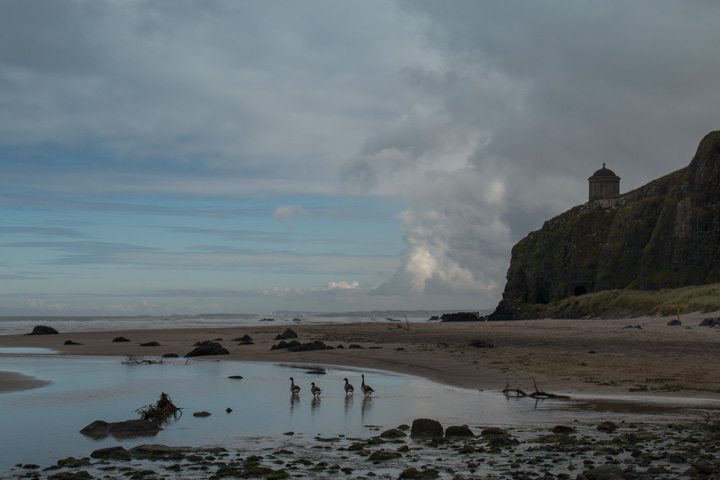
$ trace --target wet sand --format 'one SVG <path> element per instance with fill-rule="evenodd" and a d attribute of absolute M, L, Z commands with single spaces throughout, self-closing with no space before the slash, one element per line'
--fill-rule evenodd
<path fill-rule="evenodd" d="M 720 356 L 720 329 L 698 326 L 703 318 L 720 316 L 720 311 L 706 314 L 693 313 L 681 316 L 682 326 L 669 326 L 668 322 L 676 317 L 588 320 L 530 320 L 526 321 L 449 323 L 432 322 L 407 324 L 403 322 L 335 324 L 296 324 L 291 326 L 301 343 L 320 341 L 335 349 L 295 353 L 284 350 L 270 350 L 279 341 L 274 338 L 288 327 L 271 324 L 250 327 L 79 332 L 61 332 L 57 335 L 0 335 L 0 347 L 36 347 L 54 349 L 61 355 L 129 355 L 158 356 L 169 353 L 186 356 L 198 341 L 216 340 L 231 353 L 206 359 L 334 365 L 385 370 L 424 377 L 439 382 L 464 388 L 502 390 L 506 384 L 530 392 L 534 390 L 534 383 L 545 392 L 570 394 L 574 392 L 590 393 L 647 392 L 654 394 L 716 397 L 720 387 L 716 369 Z M 0 393 L 33 387 L 32 378 L 0 371 Z M 252 337 L 254 345 L 241 345 L 232 340 L 247 334 Z M 119 336 L 126 337 L 130 342 L 111 342 Z M 139 346 L 150 341 L 158 342 L 160 346 Z M 82 345 L 63 345 L 67 339 Z M 347 348 L 353 344 L 363 348 Z"/>

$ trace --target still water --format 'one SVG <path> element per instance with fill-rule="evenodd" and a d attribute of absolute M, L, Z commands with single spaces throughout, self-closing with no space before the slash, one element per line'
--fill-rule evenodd
<path fill-rule="evenodd" d="M 709 402 L 695 403 L 691 400 L 647 399 L 640 403 L 623 403 L 611 398 L 541 401 L 505 397 L 498 392 L 487 392 L 449 387 L 420 378 L 376 371 L 326 367 L 321 375 L 309 366 L 202 360 L 170 359 L 162 364 L 142 365 L 124 365 L 123 358 L 106 357 L 0 354 L 0 370 L 15 371 L 53 383 L 38 389 L 0 394 L 0 422 L 4 447 L 0 451 L 0 472 L 18 463 L 49 464 L 67 456 L 84 457 L 97 448 L 119 445 L 129 448 L 144 443 L 158 443 L 175 446 L 220 446 L 241 448 L 243 443 L 260 438 L 278 437 L 290 432 L 296 436 L 369 436 L 375 427 L 385 429 L 411 423 L 415 418 L 434 418 L 445 426 L 466 424 L 475 429 L 484 426 L 508 427 L 531 424 L 539 428 L 580 421 L 670 421 L 700 416 Z M 167 393 L 184 414 L 153 437 L 125 439 L 109 437 L 95 441 L 78 432 L 96 419 L 112 422 L 138 418 L 137 409 L 156 402 L 162 392 Z M 360 394 L 361 372 L 376 392 L 366 399 Z M 346 396 L 343 387 L 346 376 L 358 392 L 353 396 Z M 302 389 L 298 397 L 290 394 L 290 376 Z M 322 394 L 315 399 L 310 393 L 311 381 L 322 387 Z M 210 412 L 211 416 L 199 419 L 191 414 L 198 411 Z M 227 377 L 241 375 L 240 380 Z"/>

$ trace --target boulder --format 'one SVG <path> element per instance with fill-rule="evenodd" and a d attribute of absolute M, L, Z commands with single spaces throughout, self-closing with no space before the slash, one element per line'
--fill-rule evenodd
<path fill-rule="evenodd" d="M 51 327 L 43 325 L 38 325 L 33 328 L 33 329 L 31 333 L 25 335 L 41 335 L 58 334 L 57 330 Z"/>
<path fill-rule="evenodd" d="M 616 465 L 606 464 L 584 471 L 583 474 L 588 480 L 624 480 L 623 475 L 623 469 Z"/>
<path fill-rule="evenodd" d="M 681 321 L 677 319 L 673 319 L 666 324 L 669 326 L 681 326 L 682 324 L 682 322 Z"/>
<path fill-rule="evenodd" d="M 617 428 L 617 426 L 614 422 L 610 421 L 606 421 L 597 426 L 597 430 L 603 432 L 610 433 L 614 432 Z"/>
<path fill-rule="evenodd" d="M 328 348 L 323 342 L 319 341 L 315 341 L 294 346 L 288 348 L 288 351 L 295 352 L 309 351 L 318 350 L 327 350 Z"/>
<path fill-rule="evenodd" d="M 225 355 L 229 354 L 229 351 L 221 346 L 218 342 L 206 341 L 201 344 L 189 353 L 184 356 L 186 357 L 203 356 L 220 355 Z"/>
<path fill-rule="evenodd" d="M 154 347 L 159 346 L 161 345 L 157 342 L 155 341 L 151 341 L 149 342 L 143 343 L 138 346 L 147 347 Z"/>
<path fill-rule="evenodd" d="M 284 340 L 289 339 L 298 338 L 298 335 L 293 330 L 288 328 L 283 333 L 276 336 L 274 340 Z"/>
<path fill-rule="evenodd" d="M 80 343 L 78 343 L 71 340 L 66 340 L 64 343 L 64 345 L 83 345 Z"/>
<path fill-rule="evenodd" d="M 117 337 L 116 337 L 111 341 L 114 342 L 130 342 L 130 340 L 125 337 L 121 336 Z"/>
<path fill-rule="evenodd" d="M 156 424 L 147 420 L 137 419 L 118 422 L 107 422 L 100 420 L 96 420 L 82 429 L 79 433 L 95 438 L 101 438 L 110 435 L 117 437 L 128 437 L 148 435 L 154 435 L 163 429 Z"/>
<path fill-rule="evenodd" d="M 480 320 L 480 316 L 478 312 L 456 312 L 458 313 L 443 314 L 440 318 L 442 322 L 459 322 L 478 321 Z"/>
<path fill-rule="evenodd" d="M 497 427 L 489 427 L 482 430 L 481 433 L 482 436 L 507 435 L 507 431 L 501 428 Z"/>
<path fill-rule="evenodd" d="M 563 425 L 557 425 L 552 429 L 552 433 L 557 434 L 569 434 L 575 432 L 575 429 L 571 427 Z"/>
<path fill-rule="evenodd" d="M 123 459 L 129 459 L 131 458 L 130 454 L 124 447 L 120 446 L 111 447 L 103 448 L 96 450 L 91 453 L 91 458 Z"/>
<path fill-rule="evenodd" d="M 473 437 L 474 435 L 470 428 L 466 424 L 461 426 L 449 426 L 445 431 L 445 437 Z"/>
<path fill-rule="evenodd" d="M 442 437 L 444 433 L 444 430 L 442 426 L 438 421 L 431 419 L 422 418 L 413 420 L 411 431 L 411 436 L 438 436 Z"/>
<path fill-rule="evenodd" d="M 387 438 L 395 438 L 406 437 L 407 435 L 402 431 L 398 429 L 394 428 L 387 430 L 380 434 L 380 437 Z"/>
<path fill-rule="evenodd" d="M 253 338 L 250 335 L 246 334 L 241 337 L 238 337 L 231 340 L 234 342 L 253 342 Z"/>
<path fill-rule="evenodd" d="M 720 318 L 705 318 L 699 325 L 699 326 L 703 326 L 714 327 L 720 326 Z"/>
<path fill-rule="evenodd" d="M 210 416 L 212 414 L 206 411 L 200 411 L 198 412 L 194 412 L 193 415 L 194 417 L 198 417 L 202 418 Z"/>
<path fill-rule="evenodd" d="M 285 349 L 289 349 L 289 348 L 301 345 L 300 341 L 294 340 L 290 342 L 285 342 L 286 341 L 281 341 L 277 344 L 272 346 L 270 350 Z"/>
<path fill-rule="evenodd" d="M 369 457 L 369 461 L 378 462 L 402 457 L 402 454 L 398 452 L 384 449 L 382 449 L 372 453 Z"/>
<path fill-rule="evenodd" d="M 162 358 L 179 358 L 179 355 L 174 353 L 167 353 L 162 355 Z"/>

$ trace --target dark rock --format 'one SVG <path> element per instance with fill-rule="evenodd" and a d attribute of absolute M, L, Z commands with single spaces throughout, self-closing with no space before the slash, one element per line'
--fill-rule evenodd
<path fill-rule="evenodd" d="M 162 354 L 162 358 L 179 358 L 179 355 L 174 353 L 167 353 L 163 355 Z"/>
<path fill-rule="evenodd" d="M 323 342 L 319 341 L 314 341 L 309 343 L 306 343 L 288 348 L 289 351 L 294 352 L 308 351 L 319 350 L 327 350 L 328 348 Z"/>
<path fill-rule="evenodd" d="M 575 429 L 571 427 L 563 425 L 557 425 L 552 429 L 552 433 L 557 434 L 567 434 L 575 432 Z"/>
<path fill-rule="evenodd" d="M 33 328 L 33 329 L 31 333 L 25 335 L 41 335 L 58 334 L 57 330 L 51 327 L 43 325 L 38 325 Z"/>
<path fill-rule="evenodd" d="M 161 346 L 158 342 L 154 341 L 150 341 L 150 342 L 143 343 L 138 346 L 147 347 L 152 347 Z"/>
<path fill-rule="evenodd" d="M 64 345 L 83 345 L 80 343 L 78 343 L 71 340 L 66 340 L 64 343 Z"/>
<path fill-rule="evenodd" d="M 505 435 L 509 434 L 504 429 L 497 427 L 489 427 L 482 430 L 481 433 L 482 436 Z"/>
<path fill-rule="evenodd" d="M 109 435 L 117 437 L 127 437 L 147 435 L 154 435 L 163 429 L 151 421 L 139 419 L 118 422 L 107 422 L 100 420 L 96 420 L 82 429 L 79 433 L 95 438 L 100 438 Z"/>
<path fill-rule="evenodd" d="M 241 337 L 238 337 L 231 340 L 234 342 L 251 342 L 254 340 L 253 339 L 250 335 L 246 334 Z"/>
<path fill-rule="evenodd" d="M 457 313 L 443 314 L 441 317 L 441 322 L 461 322 L 478 321 L 480 320 L 480 316 L 478 312 L 459 312 Z"/>
<path fill-rule="evenodd" d="M 238 375 L 233 375 L 228 377 L 230 379 L 242 379 L 245 377 Z"/>
<path fill-rule="evenodd" d="M 191 447 L 177 446 L 170 446 L 159 444 L 143 444 L 132 448 L 128 451 L 132 456 L 156 453 L 162 454 L 175 453 L 185 453 L 193 451 Z"/>
<path fill-rule="evenodd" d="M 449 426 L 445 431 L 445 437 L 473 437 L 474 435 L 470 428 L 466 424 L 461 426 Z"/>
<path fill-rule="evenodd" d="M 122 459 L 129 459 L 131 458 L 130 454 L 124 447 L 120 446 L 111 447 L 103 448 L 93 451 L 90 456 L 93 458 L 99 458 Z"/>
<path fill-rule="evenodd" d="M 298 335 L 293 330 L 288 328 L 282 334 L 278 334 L 275 338 L 275 340 L 284 340 L 298 338 Z"/>
<path fill-rule="evenodd" d="M 198 417 L 202 418 L 210 416 L 212 414 L 206 411 L 200 411 L 198 412 L 194 412 L 193 415 L 194 417 Z"/>
<path fill-rule="evenodd" d="M 493 435 L 488 442 L 489 447 L 502 447 L 518 445 L 521 442 L 507 435 Z"/>
<path fill-rule="evenodd" d="M 380 434 L 380 437 L 389 438 L 395 438 L 406 437 L 407 435 L 403 431 L 394 428 L 392 429 L 387 430 Z"/>
<path fill-rule="evenodd" d="M 632 326 L 634 325 L 629 325 L 622 328 L 623 330 L 628 329 L 637 329 L 642 330 L 643 328 L 642 326 L 638 325 Z"/>
<path fill-rule="evenodd" d="M 603 432 L 610 433 L 614 432 L 617 428 L 617 426 L 614 422 L 610 421 L 606 421 L 597 426 L 597 430 Z"/>
<path fill-rule="evenodd" d="M 276 320 L 273 318 L 263 318 L 259 320 L 262 322 L 273 322 Z"/>
<path fill-rule="evenodd" d="M 588 480 L 624 480 L 623 475 L 623 470 L 619 467 L 615 465 L 606 464 L 608 465 L 603 465 L 584 471 L 583 474 Z"/>
<path fill-rule="evenodd" d="M 352 349 L 363 349 L 363 347 L 357 344 L 352 344 L 347 348 Z"/>
<path fill-rule="evenodd" d="M 415 419 L 412 424 L 411 431 L 411 436 L 438 436 L 442 437 L 444 433 L 444 430 L 442 426 L 438 421 L 431 419 L 422 418 L 420 419 Z"/>
<path fill-rule="evenodd" d="M 78 471 L 66 471 L 47 476 L 48 480 L 91 480 L 94 478 L 88 472 L 84 470 Z"/>
<path fill-rule="evenodd" d="M 720 472 L 720 465 L 714 463 L 706 460 L 698 460 L 693 466 L 696 471 L 700 474 L 705 475 L 709 475 Z"/>
<path fill-rule="evenodd" d="M 125 337 L 121 336 L 117 337 L 116 337 L 111 341 L 114 342 L 130 342 L 130 340 Z"/>
<path fill-rule="evenodd" d="M 669 326 L 681 326 L 682 324 L 682 322 L 681 321 L 677 319 L 673 319 L 666 324 Z"/>
<path fill-rule="evenodd" d="M 372 453 L 369 457 L 369 460 L 375 462 L 384 461 L 388 460 L 402 457 L 401 453 L 389 450 L 382 449 Z"/>
<path fill-rule="evenodd" d="M 221 346 L 219 343 L 211 341 L 206 341 L 201 344 L 189 353 L 184 356 L 186 357 L 205 356 L 220 355 L 225 355 L 229 354 L 229 351 Z"/>
<path fill-rule="evenodd" d="M 636 290 L 649 291 L 715 283 L 720 280 L 720 208 L 720 170 L 717 166 L 720 158 L 720 131 L 714 131 L 704 137 L 689 165 L 624 194 L 579 205 L 545 222 L 541 229 L 530 233 L 513 247 L 502 300 L 489 319 L 494 320 L 528 318 L 522 313 L 524 304 L 547 305 L 581 294 L 630 288 Z M 553 310 L 537 309 L 538 318 L 581 318 L 591 314 L 597 316 L 599 312 L 581 311 L 582 303 L 562 302 Z M 612 316 L 631 315 L 630 311 L 615 311 Z"/>
<path fill-rule="evenodd" d="M 283 341 L 281 341 L 277 344 L 272 346 L 270 350 L 285 349 L 289 349 L 289 348 L 301 345 L 300 341 L 294 340 L 290 341 L 292 342 L 287 342 Z"/>

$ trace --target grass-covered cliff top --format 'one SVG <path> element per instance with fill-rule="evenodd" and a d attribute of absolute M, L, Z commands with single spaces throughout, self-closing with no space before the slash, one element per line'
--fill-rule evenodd
<path fill-rule="evenodd" d="M 720 283 L 654 291 L 627 290 L 609 290 L 565 299 L 547 304 L 523 304 L 520 308 L 522 318 L 618 318 L 651 315 L 669 316 L 677 314 L 677 308 L 679 303 L 681 314 L 696 312 L 708 313 L 720 310 Z"/>

